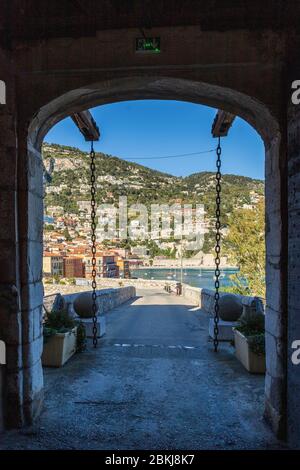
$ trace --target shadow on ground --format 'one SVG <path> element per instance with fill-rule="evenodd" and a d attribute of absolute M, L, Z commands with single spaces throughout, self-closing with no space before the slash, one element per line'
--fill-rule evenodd
<path fill-rule="evenodd" d="M 221 344 L 219 353 L 215 354 L 208 336 L 208 317 L 200 310 L 187 304 L 183 299 L 161 292 L 144 290 L 134 301 L 119 307 L 107 315 L 107 334 L 95 351 L 90 345 L 85 353 L 75 355 L 62 369 L 45 369 L 45 405 L 41 418 L 32 428 L 18 432 L 12 431 L 5 434 L 0 445 L 1 449 L 237 449 L 271 449 L 283 447 L 274 437 L 263 421 L 264 380 L 262 376 L 249 375 L 235 358 L 233 349 L 229 345 Z"/>

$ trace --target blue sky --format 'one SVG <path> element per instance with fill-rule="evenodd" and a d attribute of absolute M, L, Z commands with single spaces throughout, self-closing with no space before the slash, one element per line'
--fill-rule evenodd
<path fill-rule="evenodd" d="M 154 157 L 192 153 L 216 148 L 217 141 L 211 137 L 211 125 L 216 113 L 215 109 L 200 105 L 185 102 L 153 100 L 142 100 L 140 101 L 129 101 L 100 106 L 91 110 L 101 132 L 101 140 L 95 144 L 95 150 L 126 159 L 131 158 L 138 163 L 152 168 L 179 176 L 184 176 L 201 171 L 215 171 L 215 157 L 214 152 L 190 157 L 167 159 L 139 159 L 145 157 Z M 227 137 L 222 139 L 222 172 L 248 176 L 255 178 L 264 179 L 264 146 L 260 137 L 253 128 L 241 119 L 237 117 Z M 67 118 L 51 129 L 44 140 L 48 142 L 72 146 L 88 151 L 90 146 L 79 132 L 71 119 Z"/>

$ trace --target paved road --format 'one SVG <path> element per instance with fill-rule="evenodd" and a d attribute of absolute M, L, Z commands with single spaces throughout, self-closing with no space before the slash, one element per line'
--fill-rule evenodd
<path fill-rule="evenodd" d="M 208 324 L 207 316 L 181 299 L 163 292 L 139 291 L 137 299 L 122 306 L 107 314 L 107 333 L 97 350 L 90 348 L 85 353 L 76 355 L 61 369 L 46 369 L 45 409 L 39 422 L 31 429 L 17 433 L 9 432 L 1 441 L 0 448 L 25 449 L 265 449 L 280 447 L 262 420 L 264 383 L 262 377 L 249 375 L 236 360 L 230 347 L 222 346 L 218 354 L 214 353 L 207 334 Z"/>
<path fill-rule="evenodd" d="M 187 346 L 201 346 L 201 337 L 198 332 L 207 330 L 199 321 L 199 315 L 195 314 L 199 309 L 193 306 L 189 306 L 186 301 L 179 297 L 161 292 L 154 291 L 148 289 L 139 291 L 136 300 L 132 303 L 117 309 L 107 316 L 107 335 L 105 339 L 105 344 L 122 343 L 149 345 L 170 346 L 178 345 Z"/>

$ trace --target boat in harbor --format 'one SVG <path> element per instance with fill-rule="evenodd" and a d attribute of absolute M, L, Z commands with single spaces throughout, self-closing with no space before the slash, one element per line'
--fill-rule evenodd
<path fill-rule="evenodd" d="M 173 279 L 174 275 L 171 270 L 169 273 L 168 271 L 166 278 L 169 279 Z"/>
<path fill-rule="evenodd" d="M 215 285 L 215 270 L 212 268 L 188 268 L 184 267 L 181 279 L 181 269 L 169 268 L 158 268 L 146 269 L 148 268 L 132 270 L 132 275 L 144 279 L 144 281 L 157 280 L 167 281 L 170 283 L 175 282 L 179 280 L 194 287 L 197 287 L 210 289 L 214 289 Z M 223 288 L 224 287 L 232 285 L 232 282 L 230 276 L 238 271 L 234 268 L 226 269 L 223 268 L 219 278 Z"/>

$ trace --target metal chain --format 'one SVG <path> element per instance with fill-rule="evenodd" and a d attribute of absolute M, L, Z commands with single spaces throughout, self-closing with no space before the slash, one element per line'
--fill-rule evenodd
<path fill-rule="evenodd" d="M 221 214 L 221 151 L 220 137 L 219 136 L 218 145 L 216 150 L 217 156 L 216 165 L 217 169 L 216 174 L 216 222 L 215 226 L 216 230 L 215 261 L 215 294 L 214 298 L 215 302 L 214 311 L 214 351 L 217 352 L 219 343 L 218 338 L 219 330 L 218 326 L 219 322 L 219 302 L 220 296 L 219 292 L 220 284 L 220 262 L 221 240 L 221 224 L 220 220 Z"/>
<path fill-rule="evenodd" d="M 97 334 L 97 295 L 96 291 L 97 287 L 96 276 L 97 276 L 96 265 L 96 209 L 96 202 L 95 198 L 96 194 L 96 182 L 95 169 L 96 171 L 95 162 L 95 154 L 92 140 L 91 145 L 90 159 L 91 157 L 90 165 L 91 175 L 90 179 L 91 185 L 91 224 L 92 260 L 92 298 L 93 330 L 93 345 L 95 349 L 98 343 Z"/>

